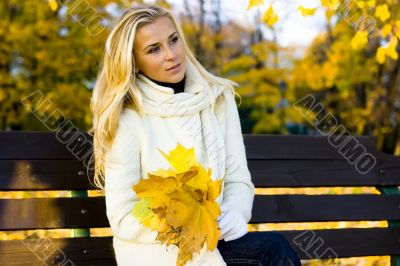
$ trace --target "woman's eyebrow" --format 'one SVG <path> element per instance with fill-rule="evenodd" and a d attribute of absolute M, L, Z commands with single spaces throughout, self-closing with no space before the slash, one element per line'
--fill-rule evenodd
<path fill-rule="evenodd" d="M 157 43 L 159 42 L 152 44 L 151 44 L 144 48 L 143 50 L 145 50 L 149 47 L 154 46 L 160 43 Z M 169 36 L 167 37 L 170 38 L 176 33 L 178 32 L 174 32 Z"/>

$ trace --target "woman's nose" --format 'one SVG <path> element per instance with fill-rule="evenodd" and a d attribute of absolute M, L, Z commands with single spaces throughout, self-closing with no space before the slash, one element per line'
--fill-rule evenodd
<path fill-rule="evenodd" d="M 175 51 L 172 48 L 168 47 L 167 46 L 165 56 L 165 60 L 168 60 L 175 59 L 176 55 Z"/>

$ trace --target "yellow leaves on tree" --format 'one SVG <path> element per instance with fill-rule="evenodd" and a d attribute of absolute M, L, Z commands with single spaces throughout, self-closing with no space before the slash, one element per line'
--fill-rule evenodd
<path fill-rule="evenodd" d="M 388 56 L 394 60 L 397 60 L 398 58 L 398 54 L 396 50 L 396 49 L 398 42 L 397 38 L 394 35 L 390 40 L 390 41 L 386 47 L 379 47 L 377 51 L 376 58 L 379 63 L 382 64 L 385 62 L 386 58 L 386 56 Z"/>
<path fill-rule="evenodd" d="M 220 195 L 223 179 L 216 181 L 211 181 L 211 167 L 207 171 L 202 165 L 197 162 L 193 148 L 187 149 L 178 143 L 177 147 L 168 154 L 160 151 L 173 168 L 167 169 L 159 169 L 148 174 L 148 179 L 143 179 L 137 184 L 132 187 L 140 201 L 135 203 L 132 213 L 142 224 L 158 232 L 156 239 L 167 245 L 175 245 L 179 247 L 179 251 L 176 265 L 184 265 L 193 258 L 194 253 L 198 253 L 203 247 L 205 243 L 208 250 L 212 251 L 216 248 L 220 234 L 216 220 L 220 213 L 220 209 L 218 204 L 215 200 Z"/>
<path fill-rule="evenodd" d="M 387 5 L 386 4 L 382 4 L 377 6 L 375 12 L 375 16 L 381 20 L 383 22 L 390 18 L 390 12 Z"/>
<path fill-rule="evenodd" d="M 264 14 L 261 20 L 269 26 L 271 27 L 277 22 L 279 18 L 277 14 L 275 12 L 272 6 L 272 4 Z"/>
<path fill-rule="evenodd" d="M 55 0 L 48 0 L 48 1 L 50 8 L 52 11 L 56 11 L 58 6 L 57 1 Z"/>
<path fill-rule="evenodd" d="M 320 1 L 322 6 L 326 8 L 332 9 L 336 9 L 339 4 L 340 4 L 340 0 L 322 0 Z"/>
<path fill-rule="evenodd" d="M 398 38 L 400 39 L 400 20 L 399 20 L 397 21 L 396 22 L 396 33 L 395 33 Z"/>
<path fill-rule="evenodd" d="M 352 38 L 351 42 L 351 46 L 354 50 L 358 50 L 362 49 L 367 45 L 368 41 L 368 32 L 366 31 L 357 31 L 356 35 Z"/>
<path fill-rule="evenodd" d="M 247 6 L 246 10 L 249 10 L 250 8 L 258 6 L 263 4 L 263 0 L 249 0 L 248 6 Z"/>
<path fill-rule="evenodd" d="M 381 34 L 383 38 L 387 38 L 392 31 L 392 26 L 391 24 L 388 24 L 384 25 L 384 26 L 381 31 Z"/>
<path fill-rule="evenodd" d="M 300 14 L 304 17 L 309 16 L 315 15 L 314 14 L 317 9 L 315 8 L 305 8 L 304 6 L 300 5 L 299 6 L 297 9 L 298 10 L 302 13 Z"/>
<path fill-rule="evenodd" d="M 375 7 L 376 3 L 376 1 L 374 0 L 365 0 L 361 1 L 356 1 L 356 4 L 361 8 Z"/>
<path fill-rule="evenodd" d="M 372 12 L 374 20 L 378 21 L 379 19 L 381 26 L 381 37 L 384 41 L 385 45 L 377 49 L 376 54 L 377 61 L 382 64 L 386 61 L 387 56 L 395 60 L 399 57 L 396 48 L 397 43 L 400 38 L 400 21 L 396 15 L 398 14 L 396 5 L 394 1 L 388 1 L 385 3 L 376 3 L 379 1 L 373 0 L 354 0 L 356 6 L 360 14 L 367 14 Z M 343 0 L 320 0 L 321 7 L 325 9 L 325 14 L 328 24 L 332 16 L 336 14 L 343 16 L 341 13 L 345 7 L 350 8 Z M 369 38 L 368 35 L 372 32 L 368 32 L 366 28 L 358 27 L 362 24 L 357 22 L 358 28 L 351 40 L 350 47 L 355 50 L 361 50 L 367 47 Z M 271 0 L 268 9 L 264 14 L 261 20 L 268 26 L 271 27 L 278 21 L 279 17 L 272 6 L 273 1 Z M 307 8 L 300 4 L 297 9 L 303 17 L 314 16 L 316 12 L 317 8 Z M 263 5 L 263 1 L 249 0 L 248 8 L 256 6 Z M 348 13 L 343 13 L 347 16 L 348 16 Z M 361 15 L 360 15 L 360 22 L 362 17 Z M 350 21 L 350 17 L 346 19 Z"/>

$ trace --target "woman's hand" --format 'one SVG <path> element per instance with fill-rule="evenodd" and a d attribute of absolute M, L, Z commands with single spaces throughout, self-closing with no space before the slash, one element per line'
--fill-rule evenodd
<path fill-rule="evenodd" d="M 248 232 L 247 224 L 239 213 L 233 210 L 227 208 L 226 206 L 222 205 L 221 208 L 221 214 L 217 220 L 219 228 L 221 231 L 221 235 L 219 240 L 224 239 L 226 242 L 240 238 Z"/>

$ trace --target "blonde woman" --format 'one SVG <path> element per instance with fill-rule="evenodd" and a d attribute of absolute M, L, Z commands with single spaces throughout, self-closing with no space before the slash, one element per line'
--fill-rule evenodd
<path fill-rule="evenodd" d="M 223 191 L 216 200 L 221 207 L 221 215 L 216 219 L 221 233 L 217 248 L 212 251 L 202 249 L 186 265 L 218 266 L 223 265 L 300 265 L 299 259 L 283 236 L 272 232 L 247 233 L 247 224 L 250 220 L 254 194 L 254 186 L 248 169 L 237 106 L 234 97 L 234 82 L 212 75 L 198 62 L 187 46 L 181 27 L 169 11 L 156 6 L 140 5 L 126 11 L 108 36 L 103 62 L 92 97 L 93 126 L 95 169 L 95 184 L 105 191 L 106 211 L 113 235 L 113 245 L 118 266 L 175 265 L 179 248 L 173 245 L 165 246 L 155 239 L 158 234 L 139 222 L 131 213 L 137 197 L 132 189 L 146 174 L 157 169 L 165 169 L 169 166 L 159 150 L 168 152 L 180 144 L 186 147 L 194 147 L 196 157 L 199 162 L 212 168 L 212 180 L 224 178 Z"/>

